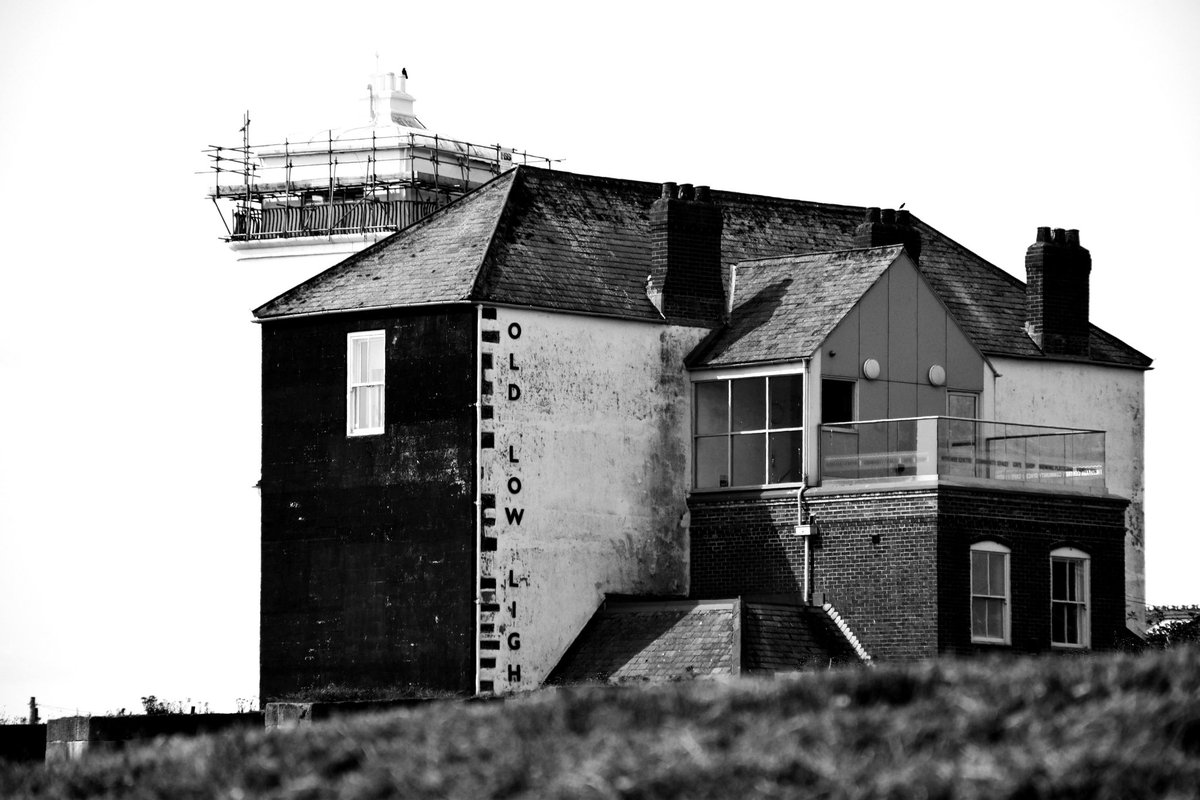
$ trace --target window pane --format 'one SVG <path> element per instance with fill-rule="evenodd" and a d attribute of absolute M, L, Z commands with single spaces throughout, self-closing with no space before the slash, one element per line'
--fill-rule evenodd
<path fill-rule="evenodd" d="M 987 552 L 973 550 L 971 553 L 971 590 L 972 594 L 987 594 Z"/>
<path fill-rule="evenodd" d="M 351 369 L 351 379 L 353 383 L 363 383 L 367 381 L 369 354 L 369 341 L 365 339 L 354 339 L 352 344 L 353 362 Z"/>
<path fill-rule="evenodd" d="M 769 378 L 770 412 L 769 427 L 775 429 L 793 427 L 801 427 L 803 423 L 803 374 L 777 376 Z"/>
<path fill-rule="evenodd" d="M 732 437 L 733 477 L 732 485 L 738 486 L 753 485 L 760 485 L 766 483 L 765 476 L 765 434 L 751 434 L 749 435 L 736 435 Z"/>
<path fill-rule="evenodd" d="M 987 600 L 977 597 L 972 599 L 972 635 L 975 637 L 987 637 L 987 629 L 986 625 L 987 621 L 986 606 Z"/>
<path fill-rule="evenodd" d="M 696 439 L 696 488 L 717 488 L 729 485 L 727 459 L 728 438 L 724 436 L 701 438 Z"/>
<path fill-rule="evenodd" d="M 368 340 L 369 348 L 366 373 L 368 382 L 381 382 L 384 378 L 384 336 L 373 336 Z"/>
<path fill-rule="evenodd" d="M 827 423 L 848 422 L 854 420 L 854 391 L 855 383 L 851 381 L 829 380 L 822 380 L 822 422 Z"/>
<path fill-rule="evenodd" d="M 1066 562 L 1058 559 L 1052 559 L 1052 581 L 1051 594 L 1052 600 L 1061 600 L 1066 599 Z"/>
<path fill-rule="evenodd" d="M 1007 594 L 1005 576 L 1005 567 L 1006 555 L 999 553 L 988 553 L 989 561 L 989 594 L 996 596 L 1004 596 Z"/>
<path fill-rule="evenodd" d="M 991 599 L 984 601 L 987 605 L 987 623 L 988 637 L 1000 639 L 1004 637 L 1003 617 L 1004 605 L 1004 601 L 995 599 Z"/>
<path fill-rule="evenodd" d="M 696 383 L 696 434 L 702 434 L 723 433 L 728 432 L 728 381 L 723 381 Z"/>
<path fill-rule="evenodd" d="M 1075 561 L 1069 561 L 1065 563 L 1066 571 L 1066 580 L 1067 600 L 1074 601 L 1080 600 L 1082 595 L 1080 583 L 1081 571 L 1079 562 Z"/>
<path fill-rule="evenodd" d="M 1063 643 L 1064 639 L 1066 626 L 1065 621 L 1065 607 L 1057 603 L 1052 603 L 1052 642 Z"/>
<path fill-rule="evenodd" d="M 353 394 L 353 404 L 355 417 L 353 428 L 357 430 L 382 427 L 382 406 L 383 386 L 372 386 L 356 387 L 352 390 Z"/>
<path fill-rule="evenodd" d="M 974 395 L 952 393 L 948 395 L 948 416 L 973 419 L 977 418 L 976 403 L 976 396 Z"/>
<path fill-rule="evenodd" d="M 1069 644 L 1080 644 L 1078 611 L 1078 607 L 1074 606 L 1065 606 L 1064 609 L 1066 620 L 1066 637 L 1063 641 Z"/>
<path fill-rule="evenodd" d="M 761 378 L 732 380 L 732 431 L 759 430 L 766 428 L 766 378 Z M 735 459 L 737 449 L 735 444 Z"/>
<path fill-rule="evenodd" d="M 769 434 L 769 450 L 768 483 L 799 482 L 802 476 L 800 451 L 802 446 L 802 431 L 792 431 L 788 432 Z"/>

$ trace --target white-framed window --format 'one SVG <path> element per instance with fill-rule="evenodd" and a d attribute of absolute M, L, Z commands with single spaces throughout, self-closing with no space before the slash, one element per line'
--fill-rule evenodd
<path fill-rule="evenodd" d="M 1090 645 L 1089 592 L 1089 570 L 1090 558 L 1086 552 L 1073 548 L 1058 548 L 1050 553 L 1051 577 L 1051 645 L 1063 647 L 1086 648 Z"/>
<path fill-rule="evenodd" d="M 384 432 L 385 354 L 385 330 L 348 333 L 347 339 L 347 434 L 351 436 L 378 434 Z"/>
<path fill-rule="evenodd" d="M 697 489 L 713 489 L 729 487 L 753 487 L 799 483 L 803 478 L 802 462 L 804 374 L 795 372 L 710 379 L 698 378 L 694 384 L 694 484 Z"/>
<path fill-rule="evenodd" d="M 970 549 L 971 569 L 971 638 L 973 642 L 1008 644 L 1010 640 L 1011 621 L 1010 606 L 1009 548 L 996 542 L 986 541 L 973 544 Z"/>

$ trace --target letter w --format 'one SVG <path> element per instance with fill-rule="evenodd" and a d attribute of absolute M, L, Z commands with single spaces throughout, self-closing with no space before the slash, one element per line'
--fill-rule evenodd
<path fill-rule="evenodd" d="M 523 517 L 524 509 L 516 509 L 505 507 L 505 513 L 509 524 L 513 524 L 520 525 Z"/>

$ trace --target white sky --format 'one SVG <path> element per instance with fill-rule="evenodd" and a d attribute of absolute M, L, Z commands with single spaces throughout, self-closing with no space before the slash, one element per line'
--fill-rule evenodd
<path fill-rule="evenodd" d="M 205 193 L 203 146 L 239 143 L 242 111 L 250 109 L 256 142 L 366 122 L 357 104 L 379 55 L 383 69 L 408 68 L 419 116 L 438 133 L 560 157 L 571 171 L 841 203 L 907 207 L 924 220 L 1023 280 L 1023 255 L 1038 226 L 1077 228 L 1093 256 L 1091 319 L 1157 360 L 1147 379 L 1147 565 L 1150 603 L 1199 603 L 1197 530 L 1189 499 L 1197 439 L 1186 360 L 1200 279 L 1191 237 L 1200 219 L 1200 4 L 1193 2 L 967 3 L 895 2 L 602 3 L 589 10 L 565 3 L 60 2 L 7 0 L 0 4 L 0 215 L 5 235 L 0 282 L 0 715 L 21 716 L 30 695 L 39 696 L 45 717 L 137 707 L 143 694 L 228 709 L 257 693 L 258 556 L 258 334 L 248 310 L 289 285 L 268 265 L 238 264 L 217 237 L 224 229 Z"/>

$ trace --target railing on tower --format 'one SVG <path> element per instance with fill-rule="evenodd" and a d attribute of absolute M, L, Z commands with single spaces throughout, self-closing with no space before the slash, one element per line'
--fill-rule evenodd
<path fill-rule="evenodd" d="M 517 164 L 552 165 L 553 160 L 498 145 L 481 145 L 420 132 L 359 136 L 339 136 L 334 132 L 304 143 L 288 142 L 250 146 L 248 114 L 243 123 L 244 143 L 239 147 L 211 146 L 205 150 L 213 180 L 210 197 L 222 215 L 228 241 L 234 242 L 391 231 L 406 227 L 445 204 L 478 187 Z"/>

